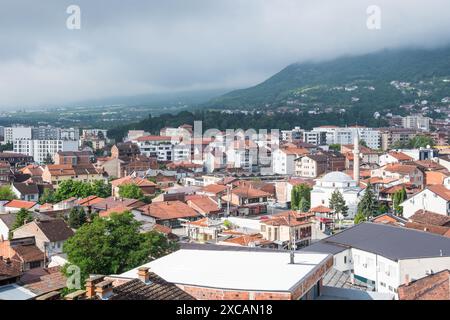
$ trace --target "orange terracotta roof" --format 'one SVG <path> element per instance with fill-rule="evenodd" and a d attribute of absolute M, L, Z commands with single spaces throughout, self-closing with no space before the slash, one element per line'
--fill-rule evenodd
<path fill-rule="evenodd" d="M 171 169 L 182 168 L 191 169 L 202 168 L 202 165 L 186 161 L 182 161 L 180 162 L 173 162 L 168 164 L 167 167 L 167 168 Z"/>
<path fill-rule="evenodd" d="M 321 205 L 310 209 L 309 212 L 314 213 L 331 213 L 332 211 L 331 209 L 325 206 Z"/>
<path fill-rule="evenodd" d="M 231 192 L 236 195 L 243 198 L 252 198 L 267 197 L 271 196 L 269 193 L 253 188 L 250 186 L 241 186 L 243 187 L 238 187 L 232 190 Z"/>
<path fill-rule="evenodd" d="M 155 224 L 152 229 L 152 231 L 155 231 L 168 235 L 172 233 L 172 229 L 169 227 L 158 224 Z"/>
<path fill-rule="evenodd" d="M 448 189 L 443 185 L 431 185 L 427 187 L 427 189 L 436 194 L 442 198 L 447 201 L 450 201 L 450 190 Z"/>
<path fill-rule="evenodd" d="M 211 184 L 202 188 L 202 191 L 208 193 L 212 193 L 217 195 L 218 194 L 226 191 L 227 189 L 227 187 L 225 185 Z"/>
<path fill-rule="evenodd" d="M 5 203 L 5 207 L 9 207 L 23 209 L 30 209 L 37 205 L 37 202 L 32 202 L 20 200 L 15 200 L 17 199 L 13 200 L 12 200 L 6 204 Z"/>
<path fill-rule="evenodd" d="M 402 285 L 398 287 L 398 294 L 400 300 L 450 300 L 450 271 L 447 269 L 431 275 L 422 278 L 407 284 Z"/>
<path fill-rule="evenodd" d="M 200 214 L 186 204 L 180 201 L 172 201 L 168 202 L 154 202 L 139 208 L 142 214 L 150 216 L 160 220 L 166 220 L 182 218 L 198 217 Z"/>
<path fill-rule="evenodd" d="M 192 208 L 198 212 L 202 214 L 207 214 L 216 213 L 221 210 L 217 203 L 208 197 L 206 196 L 197 196 L 199 197 L 192 198 L 188 200 L 187 199 L 187 204 Z"/>
<path fill-rule="evenodd" d="M 94 195 L 78 200 L 78 204 L 81 206 L 87 206 L 95 204 L 100 202 L 104 200 L 105 199 L 100 197 Z"/>
<path fill-rule="evenodd" d="M 393 172 L 403 174 L 409 174 L 417 170 L 417 166 L 412 165 L 400 164 L 389 164 L 385 166 L 385 170 L 391 172 Z"/>
<path fill-rule="evenodd" d="M 297 226 L 311 223 L 311 219 L 315 215 L 311 213 L 298 213 L 295 211 L 286 211 L 288 212 L 283 212 L 272 216 L 268 219 L 260 221 L 263 224 L 277 226 Z"/>
<path fill-rule="evenodd" d="M 122 214 L 126 212 L 131 210 L 131 208 L 126 206 L 118 206 L 114 207 L 105 211 L 101 211 L 99 214 L 100 217 L 107 217 L 111 216 L 112 213 Z"/>
<path fill-rule="evenodd" d="M 111 184 L 114 187 L 118 187 L 123 185 L 132 184 L 136 185 L 140 187 L 153 187 L 157 185 L 153 182 L 139 177 L 134 177 L 129 176 L 118 179 L 112 181 Z"/>
<path fill-rule="evenodd" d="M 410 161 L 414 159 L 406 154 L 401 152 L 392 151 L 388 153 L 391 156 L 400 161 Z"/>
<path fill-rule="evenodd" d="M 231 244 L 233 244 L 243 246 L 248 246 L 252 243 L 265 244 L 271 243 L 272 242 L 264 239 L 263 239 L 261 234 L 254 234 L 250 235 L 243 235 L 228 239 L 222 241 Z"/>
<path fill-rule="evenodd" d="M 287 147 L 289 148 L 285 148 L 279 149 L 283 152 L 290 155 L 305 155 L 310 153 L 308 149 L 303 148 L 291 147 Z"/>
<path fill-rule="evenodd" d="M 163 136 L 147 135 L 149 136 L 144 136 L 137 138 L 137 141 L 141 142 L 148 141 L 171 141 L 172 138 L 168 136 Z"/>

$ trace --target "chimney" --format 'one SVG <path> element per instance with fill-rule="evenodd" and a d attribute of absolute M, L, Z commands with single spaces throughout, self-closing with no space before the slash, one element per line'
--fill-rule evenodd
<path fill-rule="evenodd" d="M 142 282 L 146 283 L 146 284 L 150 282 L 150 268 L 146 267 L 140 267 L 138 270 L 138 277 Z"/>
<path fill-rule="evenodd" d="M 87 299 L 89 299 L 95 296 L 95 288 L 96 284 L 101 282 L 104 278 L 104 276 L 92 276 L 87 279 L 86 282 L 86 295 Z"/>
<path fill-rule="evenodd" d="M 406 274 L 404 278 L 404 283 L 405 285 L 409 285 L 410 283 L 410 279 L 409 274 Z"/>
<path fill-rule="evenodd" d="M 113 280 L 105 280 L 95 285 L 95 292 L 98 297 L 103 300 L 108 300 L 113 294 L 113 288 L 112 283 L 113 285 Z"/>

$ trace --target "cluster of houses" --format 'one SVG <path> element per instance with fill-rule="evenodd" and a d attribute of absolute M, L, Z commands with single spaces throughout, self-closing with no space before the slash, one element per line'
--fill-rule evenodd
<path fill-rule="evenodd" d="M 270 135 L 247 136 L 240 132 L 229 141 L 228 133 L 218 131 L 207 138 L 195 138 L 192 126 L 184 125 L 177 128 L 163 128 L 158 136 L 141 131 L 130 131 L 124 141 L 113 145 L 107 154 L 98 157 L 90 150 L 55 151 L 50 164 L 35 160 L 28 155 L 11 152 L 0 153 L 0 184 L 9 187 L 15 199 L 0 199 L 0 299 L 121 299 L 389 299 L 449 299 L 450 239 L 450 147 L 427 147 L 416 149 L 382 149 L 381 131 L 369 128 L 353 127 L 348 128 L 320 127 L 309 132 L 296 128 L 277 137 Z M 63 243 L 77 232 L 63 220 L 74 207 L 107 219 L 113 214 L 129 212 L 140 222 L 142 232 L 157 231 L 180 243 L 180 250 L 119 275 L 96 275 L 87 279 L 86 288 L 62 298 L 61 293 L 66 281 L 60 270 L 67 262 Z M 56 190 L 66 180 L 90 183 L 101 181 L 111 185 L 111 196 L 103 198 L 93 195 L 83 198 L 69 198 L 56 203 L 42 203 L 41 197 L 48 190 Z M 369 184 L 386 211 L 375 214 L 370 220 L 360 224 L 352 223 Z M 291 209 L 293 190 L 300 185 L 308 186 L 311 192 L 307 211 Z M 348 211 L 345 217 L 337 216 L 329 199 L 337 192 L 341 194 Z M 127 185 L 135 185 L 149 201 L 121 197 L 120 189 Z M 103 140 L 107 133 L 99 130 L 83 131 L 84 139 Z M 15 225 L 17 214 L 25 208 L 34 218 L 20 226 Z M 399 191 L 405 192 L 402 202 L 393 204 Z M 338 220 L 344 225 L 330 234 Z M 401 207 L 401 214 L 393 205 Z"/>

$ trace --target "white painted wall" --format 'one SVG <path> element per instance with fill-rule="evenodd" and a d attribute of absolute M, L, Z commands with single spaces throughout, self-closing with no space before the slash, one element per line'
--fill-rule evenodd
<path fill-rule="evenodd" d="M 423 209 L 444 215 L 448 215 L 449 209 L 449 203 L 445 200 L 429 190 L 427 188 L 421 192 L 408 199 L 401 204 L 403 208 L 403 217 L 408 218 L 412 215 L 419 210 Z"/>

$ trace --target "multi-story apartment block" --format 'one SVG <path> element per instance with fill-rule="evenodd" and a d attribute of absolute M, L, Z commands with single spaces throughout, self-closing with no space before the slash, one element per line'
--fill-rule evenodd
<path fill-rule="evenodd" d="M 407 116 L 402 118 L 402 125 L 404 128 L 413 129 L 417 129 L 425 131 L 429 131 L 430 130 L 431 118 L 425 117 L 421 115 L 410 115 L 412 116 Z"/>
<path fill-rule="evenodd" d="M 317 127 L 312 130 L 315 132 L 325 133 L 326 137 L 326 145 L 337 144 L 343 145 L 348 144 L 352 144 L 356 135 L 359 134 L 360 139 L 366 143 L 369 148 L 376 149 L 380 149 L 380 133 L 377 129 L 362 127 L 349 127 L 345 128 L 333 126 L 324 126 L 320 127 Z"/>
<path fill-rule="evenodd" d="M 416 129 L 398 128 L 379 128 L 381 143 L 381 149 L 384 151 L 390 149 L 394 145 L 401 143 L 405 143 L 416 136 L 418 132 Z"/>
<path fill-rule="evenodd" d="M 45 159 L 49 157 L 53 157 L 57 152 L 62 151 L 78 151 L 78 141 L 66 140 L 14 140 L 14 152 L 26 155 L 34 158 L 34 161 L 38 163 L 43 163 Z"/>
<path fill-rule="evenodd" d="M 138 138 L 134 141 L 137 145 L 139 147 L 140 153 L 149 157 L 156 157 L 160 161 L 174 161 L 174 145 L 171 137 L 163 136 L 153 136 L 143 136 Z"/>
<path fill-rule="evenodd" d="M 326 143 L 326 132 L 314 131 L 304 131 L 303 134 L 303 142 L 314 145 L 318 146 L 327 144 Z"/>
<path fill-rule="evenodd" d="M 299 127 L 295 127 L 294 129 L 290 130 L 282 130 L 281 133 L 281 139 L 282 141 L 293 142 L 302 141 L 303 137 L 304 130 Z"/>

